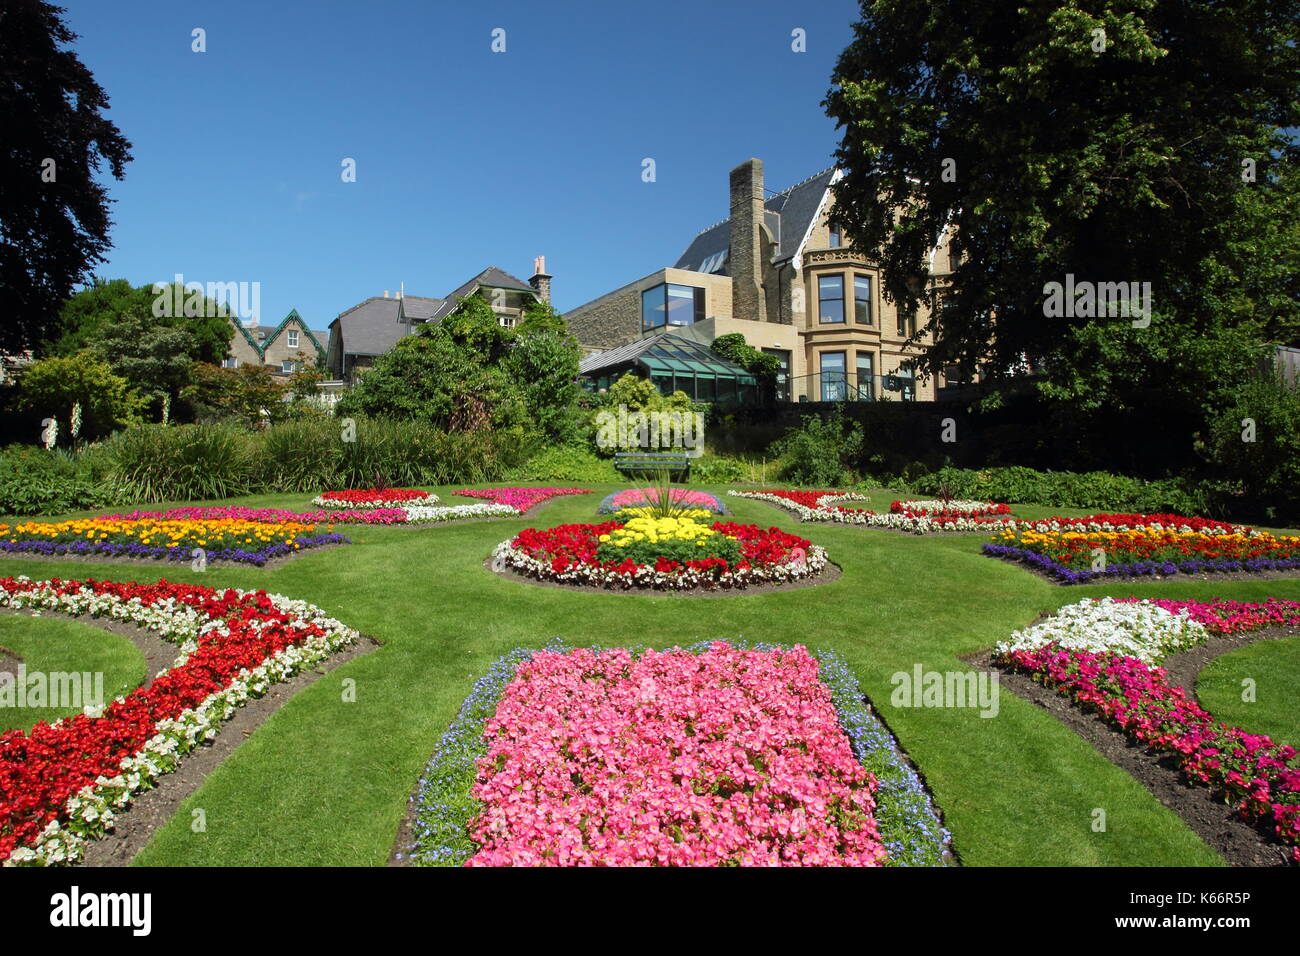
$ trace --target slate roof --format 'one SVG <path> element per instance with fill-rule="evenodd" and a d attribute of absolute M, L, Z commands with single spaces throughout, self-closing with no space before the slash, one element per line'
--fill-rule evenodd
<path fill-rule="evenodd" d="M 807 233 L 835 173 L 835 168 L 831 167 L 765 200 L 765 222 L 780 240 L 776 255 L 779 260 L 794 255 Z M 698 234 L 679 258 L 673 268 L 727 275 L 726 253 L 730 244 L 730 218 L 707 228 Z M 709 269 L 702 269 L 708 263 Z"/>
<path fill-rule="evenodd" d="M 367 355 L 381 355 L 390 351 L 400 338 L 411 330 L 410 324 L 400 321 L 399 306 L 403 300 L 375 296 L 368 299 L 339 315 L 331 324 L 331 332 L 338 331 L 341 335 L 342 352 L 346 354 Z"/>
<path fill-rule="evenodd" d="M 433 319 L 436 315 L 439 308 L 444 304 L 445 300 L 436 298 L 415 296 L 404 296 L 399 300 L 402 304 L 402 313 L 409 322 L 423 322 Z"/>
<path fill-rule="evenodd" d="M 447 296 L 443 303 L 436 311 L 433 318 L 441 318 L 453 311 L 460 301 L 481 287 L 510 289 L 533 293 L 536 291 L 527 283 L 494 266 L 490 266 L 482 272 L 459 287 Z"/>

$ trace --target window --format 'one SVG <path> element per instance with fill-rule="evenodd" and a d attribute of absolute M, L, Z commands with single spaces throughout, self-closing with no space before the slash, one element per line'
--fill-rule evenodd
<path fill-rule="evenodd" d="M 820 357 L 821 387 L 821 400 L 825 402 L 844 401 L 847 396 L 846 352 L 821 352 Z"/>
<path fill-rule="evenodd" d="M 909 367 L 900 367 L 895 373 L 895 377 L 900 395 L 901 400 L 910 402 L 915 400 L 915 378 L 913 369 Z"/>
<path fill-rule="evenodd" d="M 291 360 L 283 360 L 281 363 L 281 372 L 284 374 L 290 374 L 294 372 L 297 363 Z"/>
<path fill-rule="evenodd" d="M 824 275 L 818 277 L 819 315 L 821 323 L 841 323 L 845 322 L 844 303 L 844 282 L 843 275 Z"/>
<path fill-rule="evenodd" d="M 662 284 L 642 292 L 642 321 L 643 331 L 668 326 L 681 326 L 690 325 L 703 320 L 705 311 L 704 289 L 676 284 Z"/>
<path fill-rule="evenodd" d="M 287 330 L 287 346 L 292 349 L 298 348 L 299 344 L 299 332 L 296 330 Z"/>
<path fill-rule="evenodd" d="M 872 280 L 870 276 L 859 274 L 854 274 L 854 291 L 855 323 L 869 325 L 873 324 L 872 295 Z"/>
<path fill-rule="evenodd" d="M 763 353 L 776 356 L 780 364 L 775 381 L 775 398 L 779 401 L 786 401 L 790 400 L 789 378 L 791 358 L 791 351 L 772 348 L 763 348 Z"/>
<path fill-rule="evenodd" d="M 512 315 L 498 314 L 498 321 L 501 326 L 505 328 L 513 328 L 516 323 L 516 317 Z"/>
<path fill-rule="evenodd" d="M 842 244 L 842 233 L 840 225 L 833 221 L 828 224 L 829 232 L 829 247 L 834 248 L 839 248 Z"/>
<path fill-rule="evenodd" d="M 874 369 L 873 354 L 869 352 L 856 352 L 857 399 L 864 401 L 873 401 L 875 397 Z"/>
<path fill-rule="evenodd" d="M 237 357 L 231 356 L 227 356 L 222 363 L 222 367 L 232 369 L 238 367 L 239 361 Z"/>
<path fill-rule="evenodd" d="M 899 336 L 909 337 L 915 334 L 917 325 L 917 314 L 915 309 L 906 312 L 900 307 L 897 313 L 897 330 Z"/>

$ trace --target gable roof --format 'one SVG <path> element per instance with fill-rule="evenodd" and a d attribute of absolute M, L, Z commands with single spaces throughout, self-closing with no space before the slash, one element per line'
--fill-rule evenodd
<path fill-rule="evenodd" d="M 462 299 L 467 297 L 480 288 L 499 288 L 527 292 L 537 296 L 536 290 L 522 280 L 494 266 L 490 266 L 482 272 L 459 287 L 447 296 L 442 305 L 437 309 L 433 318 L 441 318 L 453 311 Z"/>
<path fill-rule="evenodd" d="M 796 255 L 802 247 L 819 213 L 830 185 L 836 176 L 836 167 L 830 167 L 765 200 L 765 223 L 779 241 L 775 258 L 782 259 Z M 705 229 L 696 236 L 672 268 L 728 275 L 726 260 L 731 238 L 730 217 Z"/>
<path fill-rule="evenodd" d="M 435 318 L 438 309 L 444 304 L 445 300 L 436 298 L 404 295 L 398 300 L 401 304 L 400 309 L 402 315 L 408 322 L 423 322 Z"/>
<path fill-rule="evenodd" d="M 266 350 L 291 321 L 296 321 L 300 327 L 307 335 L 319 355 L 323 356 L 326 350 L 321 342 L 294 308 L 290 311 L 274 330 L 267 334 L 262 341 L 258 351 L 264 356 Z"/>

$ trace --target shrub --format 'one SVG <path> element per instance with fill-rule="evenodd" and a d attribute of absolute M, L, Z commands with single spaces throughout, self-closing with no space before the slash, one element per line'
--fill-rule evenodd
<path fill-rule="evenodd" d="M 49 515 L 99 507 L 112 499 L 114 493 L 100 479 L 85 459 L 60 450 L 49 451 L 38 447 L 14 445 L 0 453 L 0 513 L 20 515 Z"/>
<path fill-rule="evenodd" d="M 711 454 L 706 454 L 691 462 L 690 483 L 717 485 L 751 481 L 752 466 L 748 463 L 734 458 Z"/>
<path fill-rule="evenodd" d="M 59 420 L 59 437 L 68 436 L 71 413 L 74 405 L 80 403 L 82 418 L 81 436 L 92 439 L 103 436 L 135 420 L 141 402 L 126 380 L 114 374 L 108 364 L 96 359 L 87 352 L 68 357 L 50 357 L 35 362 L 23 371 L 19 384 L 18 404 L 20 408 L 29 409 L 39 417 L 49 417 Z"/>
<path fill-rule="evenodd" d="M 1231 406 L 1223 410 L 1211 424 L 1204 452 L 1220 469 L 1231 490 L 1246 509 L 1262 517 L 1272 519 L 1300 517 L 1300 390 L 1289 388 L 1275 375 L 1261 374 L 1250 379 L 1235 395 Z"/>
<path fill-rule="evenodd" d="M 337 477 L 343 455 L 342 424 L 329 418 L 305 418 L 273 425 L 257 436 L 256 482 L 261 490 L 287 492 L 315 492 L 341 487 Z"/>
<path fill-rule="evenodd" d="M 509 480 L 522 481 L 594 483 L 621 481 L 621 477 L 610 460 L 599 457 L 588 449 L 565 446 L 558 446 L 546 449 L 523 464 L 511 470 L 506 476 Z"/>
<path fill-rule="evenodd" d="M 253 492 L 256 466 L 252 436 L 230 424 L 172 426 L 146 425 L 119 432 L 106 445 L 114 477 L 132 498 L 147 502 L 178 500 L 202 500 L 241 496 Z"/>
<path fill-rule="evenodd" d="M 863 441 L 863 430 L 859 423 L 845 421 L 838 407 L 828 419 L 817 416 L 806 416 L 801 427 L 793 430 L 772 445 L 771 452 L 781 460 L 779 478 L 793 484 L 813 486 L 831 486 L 851 483 L 857 479 L 847 464 L 860 453 Z"/>

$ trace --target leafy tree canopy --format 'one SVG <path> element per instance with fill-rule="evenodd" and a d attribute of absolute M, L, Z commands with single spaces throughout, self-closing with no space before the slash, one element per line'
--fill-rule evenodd
<path fill-rule="evenodd" d="M 991 0 L 863 0 L 854 40 L 840 57 L 825 108 L 844 130 L 837 156 L 846 173 L 836 189 L 836 214 L 856 248 L 882 264 L 884 293 L 902 307 L 937 306 L 921 371 L 933 374 L 952 362 L 998 378 L 1028 365 L 1043 375 L 1040 388 L 1081 410 L 1107 403 L 1130 408 L 1150 386 L 1170 389 L 1189 405 L 1213 406 L 1257 361 L 1266 339 L 1294 340 L 1297 327 L 1295 260 L 1300 241 L 1294 169 L 1300 150 L 1283 129 L 1300 125 L 1300 0 L 1117 0 L 1020 5 Z M 1128 317 L 1046 314 L 1047 283 L 1065 283 L 1068 273 L 1077 281 L 1150 283 L 1150 326 L 1137 328 Z M 950 282 L 936 289 L 921 278 L 945 229 L 956 259 Z"/>
<path fill-rule="evenodd" d="M 4 129 L 0 141 L 0 287 L 5 290 L 5 320 L 0 325 L 0 351 L 11 352 L 34 349 L 49 336 L 52 319 L 77 284 L 86 281 L 109 247 L 109 200 L 106 186 L 95 178 L 102 168 L 120 181 L 132 146 L 105 114 L 109 98 L 70 46 L 77 37 L 63 22 L 61 9 L 42 0 L 8 0 L 0 6 L 0 112 Z"/>
<path fill-rule="evenodd" d="M 86 352 L 71 356 L 55 356 L 36 361 L 24 370 L 19 381 L 18 405 L 42 417 L 50 417 L 59 421 L 59 434 L 67 435 L 74 404 L 80 403 L 82 419 L 81 437 L 93 440 L 136 421 L 141 401 L 126 379 L 113 373 L 108 364 Z"/>
<path fill-rule="evenodd" d="M 165 309 L 154 307 L 160 298 L 173 305 L 165 311 L 177 311 L 173 304 L 186 301 L 183 288 L 169 285 L 156 294 L 152 283 L 133 288 L 126 279 L 105 280 L 97 277 L 88 287 L 69 297 L 63 304 L 51 339 L 42 351 L 46 354 L 69 355 L 89 346 L 102 331 L 125 320 L 146 319 L 151 327 L 184 330 L 191 345 L 190 359 L 219 364 L 229 350 L 234 330 L 226 305 L 204 297 L 202 303 L 191 300 L 198 315 L 156 315 Z"/>

